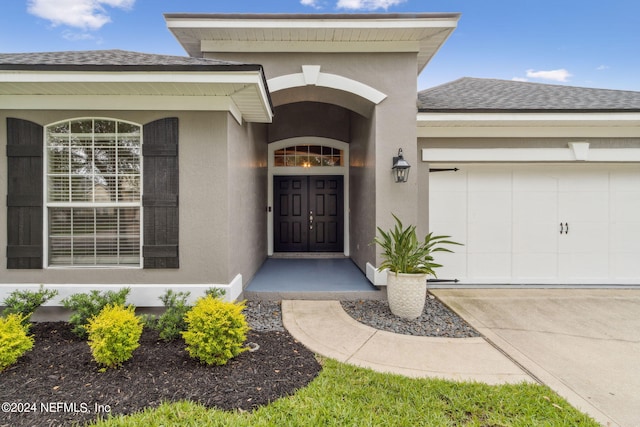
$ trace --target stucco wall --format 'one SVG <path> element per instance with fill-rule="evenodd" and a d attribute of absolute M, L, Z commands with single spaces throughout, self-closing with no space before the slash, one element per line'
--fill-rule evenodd
<path fill-rule="evenodd" d="M 365 237 L 374 236 L 376 224 L 386 229 L 393 225 L 392 212 L 408 223 L 426 223 L 426 219 L 418 217 L 418 167 L 418 157 L 416 127 L 416 96 L 417 90 L 416 55 L 409 53 L 333 53 L 216 53 L 205 55 L 225 60 L 259 63 L 264 66 L 267 79 L 302 72 L 302 65 L 321 65 L 320 72 L 337 75 L 365 84 L 387 95 L 383 101 L 369 109 L 363 108 L 362 98 L 347 94 L 353 98 L 358 98 L 358 102 L 353 102 L 352 110 L 371 117 L 371 128 L 363 136 L 352 130 L 352 138 L 372 138 L 374 149 L 369 147 L 367 152 L 366 175 L 372 184 L 360 185 L 351 183 L 351 249 L 357 248 L 351 255 L 361 268 L 365 259 L 375 265 L 379 263 L 368 249 L 358 254 L 357 245 L 363 246 Z M 392 158 L 396 156 L 399 148 L 403 149 L 407 161 L 414 166 L 408 183 L 400 184 L 395 183 L 391 172 Z M 311 90 L 315 86 L 308 86 L 310 95 L 322 95 L 321 102 L 331 102 L 327 96 L 332 90 L 318 91 Z M 303 91 L 291 91 L 296 96 L 282 99 L 299 101 Z M 348 107 L 350 100 L 341 98 L 335 103 Z M 362 220 L 365 210 L 367 216 L 371 215 L 373 220 Z M 368 198 L 363 206 L 357 206 L 353 203 L 364 203 L 364 198 Z M 353 172 L 357 182 L 361 173 Z M 375 197 L 369 192 L 375 188 Z M 280 99 L 277 92 L 272 98 Z M 361 190 L 363 194 L 354 194 Z"/>
<path fill-rule="evenodd" d="M 266 126 L 259 124 L 245 124 L 241 127 L 237 122 L 229 120 L 228 125 L 229 146 L 226 159 L 229 170 L 228 191 L 229 198 L 228 211 L 229 224 L 227 238 L 229 271 L 227 280 L 231 281 L 236 274 L 242 274 L 244 285 L 253 277 L 266 258 L 267 252 L 267 172 L 267 157 Z"/>
<path fill-rule="evenodd" d="M 273 122 L 267 126 L 267 135 L 268 143 L 301 136 L 312 136 L 333 139 L 349 143 L 350 133 L 349 110 L 335 105 L 315 102 L 296 102 L 276 107 Z"/>
<path fill-rule="evenodd" d="M 227 121 L 234 120 L 225 112 L 162 112 L 94 111 L 89 114 L 85 111 L 5 111 L 0 112 L 0 169 L 0 199 L 5 201 L 7 193 L 6 127 L 6 117 L 15 117 L 32 121 L 44 126 L 60 120 L 83 117 L 104 117 L 125 120 L 143 124 L 165 117 L 179 117 L 179 149 L 180 205 L 179 212 L 180 227 L 179 234 L 180 269 L 74 269 L 6 270 L 6 203 L 1 203 L 0 211 L 0 283 L 101 284 L 105 283 L 130 284 L 209 284 L 228 283 L 232 274 L 227 263 L 229 247 L 229 219 L 227 172 Z"/>
<path fill-rule="evenodd" d="M 351 125 L 350 162 L 349 177 L 351 189 L 350 194 L 350 221 L 351 227 L 350 250 L 351 258 L 361 270 L 366 271 L 366 263 L 375 263 L 375 257 L 376 249 L 371 244 L 375 235 L 376 218 L 375 213 L 376 196 L 375 175 L 375 129 L 372 121 L 352 112 L 351 117 Z"/>

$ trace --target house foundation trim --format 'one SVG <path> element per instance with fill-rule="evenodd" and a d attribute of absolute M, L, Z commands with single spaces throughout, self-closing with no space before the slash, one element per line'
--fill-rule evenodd
<path fill-rule="evenodd" d="M 48 290 L 57 290 L 58 294 L 55 298 L 45 304 L 45 306 L 62 306 L 61 300 L 77 293 L 88 293 L 94 290 L 103 291 L 117 291 L 128 286 L 131 290 L 126 302 L 137 307 L 163 307 L 160 297 L 169 289 L 178 292 L 190 292 L 188 302 L 193 303 L 200 297 L 205 295 L 206 290 L 213 288 L 224 290 L 226 295 L 222 298 L 226 301 L 234 301 L 242 294 L 242 277 L 239 273 L 229 284 L 218 284 L 214 283 L 202 284 L 91 284 L 44 284 L 44 288 Z M 35 291 L 39 290 L 40 284 L 17 284 L 3 284 L 0 288 L 0 301 L 4 301 L 15 289 Z"/>

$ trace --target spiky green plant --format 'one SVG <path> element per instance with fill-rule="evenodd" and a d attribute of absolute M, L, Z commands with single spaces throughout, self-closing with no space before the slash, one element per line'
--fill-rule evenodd
<path fill-rule="evenodd" d="M 434 269 L 442 266 L 434 261 L 433 252 L 454 252 L 442 245 L 461 245 L 459 243 L 449 240 L 450 236 L 427 234 L 422 242 L 418 241 L 415 224 L 405 227 L 397 216 L 392 214 L 395 220 L 395 227 L 387 232 L 377 227 L 379 234 L 373 241 L 382 248 L 383 263 L 378 268 L 383 269 L 387 268 L 394 273 L 425 274 L 436 276 Z"/>

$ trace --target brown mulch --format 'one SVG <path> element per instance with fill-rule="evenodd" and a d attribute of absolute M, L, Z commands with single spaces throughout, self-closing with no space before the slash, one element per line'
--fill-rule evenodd
<path fill-rule="evenodd" d="M 132 358 L 119 368 L 99 372 L 99 367 L 92 358 L 88 344 L 71 333 L 69 324 L 63 322 L 35 323 L 30 331 L 35 336 L 35 346 L 15 364 L 0 373 L 0 427 L 69 425 L 73 423 L 84 424 L 108 413 L 112 415 L 129 414 L 169 401 L 190 400 L 211 408 L 251 410 L 293 393 L 316 377 L 321 368 L 313 354 L 299 343 L 288 332 L 248 332 L 247 341 L 260 345 L 257 351 L 243 353 L 223 366 L 208 367 L 189 357 L 182 339 L 167 343 L 159 340 L 156 332 L 146 329 Z"/>

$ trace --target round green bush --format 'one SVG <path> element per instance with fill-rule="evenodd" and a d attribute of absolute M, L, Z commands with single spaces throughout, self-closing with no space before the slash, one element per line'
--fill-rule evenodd
<path fill-rule="evenodd" d="M 34 344 L 34 338 L 28 335 L 29 323 L 23 323 L 25 316 L 17 314 L 9 314 L 4 317 L 0 317 L 0 371 L 15 363 L 25 352 L 31 350 Z"/>
<path fill-rule="evenodd" d="M 244 302 L 240 303 L 231 303 L 220 300 L 209 295 L 198 300 L 195 305 L 185 316 L 187 330 L 181 333 L 187 345 L 186 349 L 190 356 L 208 365 L 224 365 L 232 358 L 247 350 L 243 345 L 249 328 L 242 311 L 245 306 Z"/>
<path fill-rule="evenodd" d="M 88 338 L 88 343 L 91 349 L 93 357 L 96 362 L 109 368 L 117 367 L 131 358 L 134 350 L 139 347 L 139 342 L 143 328 L 143 323 L 135 314 L 133 306 L 114 305 L 106 305 L 97 316 L 91 318 L 87 326 Z"/>

